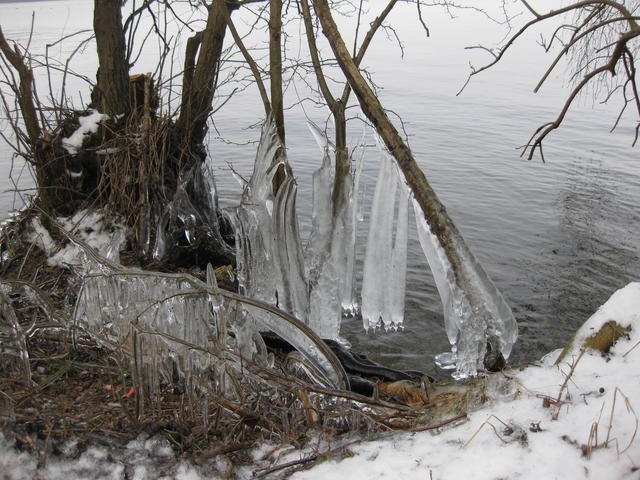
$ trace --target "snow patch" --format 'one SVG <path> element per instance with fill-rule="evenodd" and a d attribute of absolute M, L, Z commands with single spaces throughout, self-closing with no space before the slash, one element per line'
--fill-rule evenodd
<path fill-rule="evenodd" d="M 28 234 L 27 240 L 44 251 L 48 257 L 52 253 L 56 247 L 56 243 L 52 238 L 48 231 L 41 223 L 39 217 L 34 217 L 31 221 L 31 226 L 33 231 Z"/>
<path fill-rule="evenodd" d="M 69 232 L 75 237 L 85 242 L 98 251 L 103 256 L 111 256 L 111 260 L 120 263 L 117 255 L 120 245 L 124 240 L 125 227 L 120 224 L 105 220 L 105 217 L 101 211 L 95 211 L 81 210 L 71 217 L 57 219 L 64 229 Z M 72 266 L 79 267 L 85 263 L 83 251 L 72 242 L 68 243 L 60 249 L 54 239 L 36 216 L 31 222 L 32 231 L 27 237 L 28 241 L 34 244 L 45 252 L 48 257 L 47 263 L 51 266 Z"/>
<path fill-rule="evenodd" d="M 99 122 L 108 119 L 108 115 L 99 113 L 96 109 L 92 109 L 90 115 L 78 117 L 79 127 L 68 137 L 62 139 L 62 146 L 66 149 L 69 154 L 74 155 L 80 150 L 86 136 L 96 132 L 98 129 Z"/>
<path fill-rule="evenodd" d="M 576 354 L 582 344 L 584 344 L 585 340 L 601 330 L 604 325 L 612 321 L 623 327 L 631 327 L 632 330 L 640 330 L 640 282 L 634 282 L 615 292 L 606 303 L 601 306 L 578 330 L 575 335 L 573 340 L 571 349 L 567 354 Z M 617 343 L 614 349 L 621 348 L 622 343 Z"/>
<path fill-rule="evenodd" d="M 587 351 L 579 360 L 576 355 L 569 356 L 564 364 L 554 365 L 555 355 L 549 355 L 544 361 L 515 373 L 506 373 L 515 376 L 517 387 L 507 398 L 498 399 L 484 408 L 469 415 L 469 420 L 459 427 L 429 432 L 391 434 L 375 441 L 361 443 L 351 448 L 355 455 L 340 461 L 327 461 L 307 471 L 294 474 L 291 478 L 298 480 L 316 480 L 328 478 L 381 478 L 426 479 L 472 478 L 479 480 L 502 478 L 532 480 L 543 478 L 580 479 L 637 479 L 640 465 L 640 450 L 638 418 L 640 411 L 640 371 L 637 367 L 640 357 L 640 328 L 631 327 L 630 338 L 621 338 L 605 359 L 599 352 Z M 585 338 L 595 329 L 612 319 L 623 325 L 637 326 L 640 322 L 640 283 L 632 283 L 615 293 L 583 326 Z M 560 391 L 574 363 L 575 369 L 561 396 Z M 560 403 L 554 402 L 560 395 Z"/>

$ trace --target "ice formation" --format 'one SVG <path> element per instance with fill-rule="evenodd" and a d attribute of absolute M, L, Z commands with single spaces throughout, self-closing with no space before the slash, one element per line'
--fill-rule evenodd
<path fill-rule="evenodd" d="M 348 270 L 348 252 L 353 251 L 351 228 L 350 210 L 348 202 L 342 202 L 342 207 L 333 215 L 328 231 L 328 241 L 320 263 L 310 278 L 310 326 L 323 338 L 337 339 L 339 334 L 346 280 L 349 275 Z M 343 193 L 348 196 L 351 188 L 351 175 L 347 175 L 344 179 L 345 183 Z M 331 212 L 331 203 L 325 208 Z"/>
<path fill-rule="evenodd" d="M 141 394 L 152 395 L 157 394 L 161 379 L 170 381 L 175 368 L 190 393 L 194 390 L 197 381 L 217 360 L 212 353 L 216 351 L 214 328 L 217 317 L 212 312 L 207 296 L 179 277 L 146 272 L 122 271 L 108 274 L 90 275 L 85 278 L 75 307 L 74 322 L 77 326 L 89 331 L 103 343 L 127 352 L 131 359 L 134 381 Z"/>
<path fill-rule="evenodd" d="M 360 189 L 360 180 L 364 162 L 364 148 L 361 148 L 359 157 L 356 162 L 349 199 L 349 209 L 346 215 L 345 220 L 351 230 L 345 233 L 346 249 L 346 269 L 344 275 L 344 284 L 342 290 L 342 305 L 343 313 L 350 315 L 355 315 L 358 310 L 358 303 L 356 298 L 355 283 L 355 265 L 357 228 L 358 222 L 362 220 L 359 197 Z"/>
<path fill-rule="evenodd" d="M 210 385 L 211 377 L 220 382 L 223 377 L 221 359 L 229 366 L 242 369 L 239 358 L 224 354 L 222 345 L 240 353 L 248 351 L 247 342 L 262 342 L 256 331 L 246 321 L 243 310 L 248 310 L 258 317 L 263 327 L 276 333 L 295 347 L 322 377 L 325 384 L 333 388 L 348 388 L 348 380 L 337 358 L 317 335 L 290 315 L 268 304 L 236 294 L 219 290 L 213 272 L 208 268 L 206 284 L 188 275 L 148 272 L 116 266 L 103 259 L 103 271 L 85 277 L 74 311 L 73 320 L 78 328 L 90 332 L 94 337 L 130 358 L 134 381 L 141 390 L 150 395 L 156 393 L 162 379 L 169 380 L 177 373 L 190 394 L 203 386 L 222 388 L 219 384 Z M 237 302 L 245 308 L 237 308 Z"/>
<path fill-rule="evenodd" d="M 141 241 L 142 250 L 146 253 L 151 253 L 152 258 L 178 264 L 202 262 L 206 258 L 221 264 L 230 263 L 235 254 L 233 250 L 223 239 L 220 230 L 217 205 L 217 192 L 211 168 L 206 162 L 194 155 L 192 167 L 179 175 L 177 188 L 170 202 L 158 197 L 153 197 L 143 213 L 143 220 L 140 224 L 138 237 Z M 155 232 L 153 245 L 151 232 L 155 227 Z"/>
<path fill-rule="evenodd" d="M 466 245 L 463 239 L 455 228 L 450 229 L 449 243 L 445 249 L 441 239 L 433 234 L 420 207 L 414 199 L 413 203 L 420 243 L 430 266 L 443 306 L 446 333 L 452 348 L 451 354 L 444 354 L 439 360 L 441 364 L 449 364 L 454 360 L 456 370 L 453 376 L 459 379 L 475 375 L 478 369 L 483 368 L 483 360 L 489 343 L 493 351 L 500 351 L 506 360 L 509 356 L 517 337 L 517 324 L 511 309 Z M 449 255 L 457 255 L 459 259 L 455 269 Z"/>
<path fill-rule="evenodd" d="M 310 299 L 309 325 L 323 338 L 337 339 L 344 306 L 353 309 L 353 289 L 355 246 L 355 211 L 357 207 L 357 188 L 361 165 L 361 160 L 354 176 L 350 171 L 342 180 L 341 197 L 336 202 L 337 208 L 333 207 L 332 195 L 334 184 L 334 172 L 332 167 L 329 144 L 325 135 L 313 124 L 309 122 L 309 127 L 323 154 L 322 166 L 313 174 L 313 193 L 312 228 L 305 252 L 305 258 L 309 283 Z"/>
<path fill-rule="evenodd" d="M 295 210 L 296 187 L 273 121 L 268 121 L 263 130 L 254 165 L 254 171 L 243 193 L 240 205 L 237 209 L 235 221 L 238 274 L 241 292 L 249 297 L 258 299 L 277 306 L 300 319 L 308 320 L 308 290 L 304 268 L 304 263 Z"/>
<path fill-rule="evenodd" d="M 407 255 L 408 233 L 408 217 L 409 191 L 407 185 L 398 177 L 398 187 L 399 194 L 396 226 L 394 243 L 391 255 L 391 263 L 389 273 L 389 283 L 388 296 L 384 318 L 388 319 L 387 323 L 396 329 L 404 323 L 404 316 L 406 285 Z"/>
<path fill-rule="evenodd" d="M 361 309 L 364 329 L 382 327 L 386 329 L 399 327 L 403 324 L 404 311 L 408 221 L 408 189 L 399 178 L 393 158 L 385 151 L 381 149 L 380 167 L 373 200 L 367 245 L 363 270 L 362 299 Z M 394 220 L 396 216 L 396 194 L 399 189 L 400 195 L 394 240 Z"/>
<path fill-rule="evenodd" d="M 11 292 L 11 286 L 3 283 L 0 286 L 0 360 L 5 365 L 16 365 L 22 373 L 28 384 L 31 380 L 31 370 L 28 350 L 26 341 L 28 333 L 20 324 L 13 307 L 9 295 Z"/>
<path fill-rule="evenodd" d="M 336 203 L 341 207 L 334 210 L 332 199 L 334 176 L 330 153 L 330 145 L 325 135 L 315 125 L 310 127 L 322 151 L 323 159 L 320 167 L 313 175 L 312 229 L 303 254 L 299 235 L 295 206 L 297 188 L 272 121 L 265 126 L 257 153 L 253 174 L 245 189 L 235 217 L 237 260 L 241 290 L 245 295 L 274 305 L 302 320 L 320 337 L 338 339 L 343 305 L 352 305 L 355 234 L 356 179 L 350 173 L 343 178 L 342 199 Z M 259 313 L 256 321 L 261 322 Z"/>

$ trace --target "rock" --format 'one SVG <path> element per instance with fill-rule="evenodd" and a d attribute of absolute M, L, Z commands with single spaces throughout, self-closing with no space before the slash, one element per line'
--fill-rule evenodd
<path fill-rule="evenodd" d="M 617 291 L 579 328 L 560 354 L 555 362 L 557 365 L 569 356 L 574 355 L 584 348 L 599 351 L 604 355 L 609 354 L 616 342 L 622 338 L 628 337 L 630 332 L 635 328 L 640 328 L 640 282 L 634 282 Z"/>

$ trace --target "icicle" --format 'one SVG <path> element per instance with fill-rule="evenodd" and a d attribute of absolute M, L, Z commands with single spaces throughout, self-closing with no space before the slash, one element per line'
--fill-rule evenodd
<path fill-rule="evenodd" d="M 234 221 L 236 229 L 236 255 L 239 281 L 242 294 L 277 306 L 306 321 L 308 317 L 308 290 L 295 208 L 295 201 L 297 188 L 277 135 L 274 123 L 270 118 L 264 128 L 256 156 L 253 173 L 244 191 Z M 262 311 L 246 312 L 248 325 L 252 322 L 265 323 Z M 279 179 L 278 191 L 273 191 L 275 178 Z"/>
<path fill-rule="evenodd" d="M 27 345 L 27 332 L 21 326 L 9 297 L 10 287 L 6 286 L 3 283 L 0 287 L 0 358 L 5 366 L 13 364 L 22 372 L 24 381 L 26 385 L 31 386 L 31 370 L 29 356 L 29 351 Z"/>
<path fill-rule="evenodd" d="M 310 305 L 309 324 L 315 332 L 324 338 L 338 339 L 343 311 L 345 307 L 352 312 L 355 308 L 353 292 L 355 246 L 355 210 L 357 206 L 357 184 L 362 166 L 362 158 L 358 163 L 354 179 L 352 172 L 345 175 L 340 190 L 342 197 L 335 203 L 341 207 L 335 212 L 332 197 L 334 186 L 334 172 L 330 156 L 330 143 L 324 134 L 313 124 L 309 122 L 309 127 L 323 154 L 322 166 L 313 174 L 313 196 L 312 229 L 305 253 L 310 294 Z"/>
<path fill-rule="evenodd" d="M 115 233 L 107 250 L 105 257 L 110 261 L 119 264 L 120 262 L 120 254 L 119 254 L 121 247 L 125 240 L 124 232 L 119 228 Z"/>
<path fill-rule="evenodd" d="M 385 327 L 394 329 L 401 328 L 404 320 L 406 281 L 407 259 L 408 225 L 408 215 L 409 193 L 408 188 L 402 179 L 396 176 L 398 183 L 399 196 L 396 228 L 394 244 L 393 250 L 391 254 L 391 261 L 387 291 L 386 310 L 383 320 L 385 323 Z"/>
<path fill-rule="evenodd" d="M 328 150 L 323 150 L 323 158 L 321 167 L 312 174 L 312 227 L 305 251 L 305 258 L 307 274 L 308 278 L 311 283 L 315 283 L 319 275 L 319 270 L 330 247 L 332 224 L 332 209 L 331 194 L 334 175 L 330 156 Z"/>
<path fill-rule="evenodd" d="M 351 245 L 351 209 L 348 201 L 341 202 L 342 208 L 335 215 L 331 224 L 330 236 L 322 262 L 319 266 L 314 282 L 310 282 L 310 319 L 309 324 L 314 331 L 323 338 L 334 339 L 338 338 L 342 316 L 342 303 L 347 276 L 348 256 Z M 351 175 L 347 174 L 344 179 L 342 192 L 348 200 L 350 195 L 352 182 Z M 330 203 L 327 209 L 331 209 Z"/>
<path fill-rule="evenodd" d="M 212 318 L 216 319 L 215 325 L 216 333 L 216 337 L 224 342 L 227 338 L 227 321 L 224 310 L 224 304 L 219 289 L 214 269 L 210 263 L 206 266 L 206 280 L 207 286 L 213 293 L 209 295 L 209 300 L 211 304 L 214 314 Z"/>
<path fill-rule="evenodd" d="M 171 380 L 175 367 L 185 381 L 201 374 L 214 363 L 215 357 L 206 351 L 213 351 L 216 332 L 212 331 L 210 319 L 212 314 L 207 294 L 201 293 L 188 294 L 194 289 L 181 278 L 142 272 L 119 273 L 115 271 L 107 275 L 96 275 L 85 278 L 74 312 L 74 322 L 79 326 L 90 331 L 100 340 L 109 345 L 122 345 L 132 353 L 133 370 L 137 383 L 151 396 L 156 393 L 161 379 Z"/>
<path fill-rule="evenodd" d="M 456 368 L 453 378 L 464 378 L 475 375 L 478 369 L 482 368 L 487 342 L 491 344 L 493 350 L 501 352 L 505 359 L 509 357 L 517 336 L 517 324 L 510 308 L 468 248 L 457 231 L 450 232 L 450 244 L 448 248 L 456 252 L 461 258 L 460 268 L 455 272 L 447 255 L 439 240 L 432 232 L 420 207 L 414 199 L 414 209 L 420 243 L 429 263 L 443 306 L 446 332 L 455 356 Z M 445 354 L 439 357 L 438 362 L 444 365 L 451 363 L 451 355 Z"/>
<path fill-rule="evenodd" d="M 358 309 L 355 293 L 355 261 L 357 230 L 357 225 L 360 220 L 361 201 L 359 203 L 360 180 L 364 162 L 364 148 L 361 148 L 353 177 L 353 185 L 350 190 L 349 201 L 349 209 L 346 220 L 350 226 L 350 232 L 345 234 L 348 238 L 348 243 L 345 248 L 347 257 L 346 264 L 346 270 L 344 276 L 345 282 L 342 291 L 342 301 L 341 301 L 343 312 L 348 315 L 355 315 Z"/>
<path fill-rule="evenodd" d="M 157 221 L 155 243 L 152 254 L 153 260 L 159 260 L 163 258 L 166 252 L 166 235 L 165 233 L 168 226 L 169 218 L 169 213 L 166 209 L 159 217 Z"/>
<path fill-rule="evenodd" d="M 151 396 L 156 392 L 162 379 L 170 380 L 176 367 L 181 378 L 187 381 L 201 381 L 200 377 L 209 367 L 214 368 L 220 358 L 214 354 L 219 351 L 218 342 L 234 345 L 225 336 L 227 320 L 235 336 L 236 346 L 240 354 L 246 354 L 246 348 L 253 342 L 248 359 L 256 352 L 255 341 L 262 342 L 255 330 L 244 319 L 232 316 L 233 308 L 222 312 L 222 304 L 217 300 L 211 306 L 211 298 L 223 294 L 217 289 L 213 271 L 209 268 L 207 285 L 187 275 L 163 274 L 122 268 L 105 275 L 96 275 L 85 278 L 75 308 L 73 318 L 77 326 L 90 332 L 100 341 L 107 345 L 123 347 L 132 354 L 132 367 L 137 381 Z M 225 292 L 227 298 L 240 302 L 252 318 L 259 318 L 263 327 L 274 332 L 293 345 L 312 364 L 323 373 L 328 386 L 340 388 L 349 387 L 346 375 L 336 357 L 318 336 L 292 316 L 261 302 Z"/>
<path fill-rule="evenodd" d="M 364 329 L 368 330 L 379 326 L 385 314 L 388 285 L 388 277 L 391 266 L 391 260 L 393 225 L 395 199 L 397 184 L 397 178 L 392 160 L 388 154 L 382 153 L 378 177 L 372 205 L 369 232 L 363 270 L 362 301 L 361 309 Z"/>

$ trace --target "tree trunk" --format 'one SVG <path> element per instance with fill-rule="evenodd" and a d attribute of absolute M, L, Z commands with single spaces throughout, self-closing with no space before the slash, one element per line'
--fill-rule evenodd
<path fill-rule="evenodd" d="M 94 0 L 94 25 L 99 63 L 97 78 L 97 87 L 93 97 L 94 103 L 100 112 L 113 116 L 117 115 L 128 114 L 130 110 L 129 81 L 128 66 L 126 58 L 126 45 L 121 14 L 122 0 Z"/>
<path fill-rule="evenodd" d="M 347 199 L 344 192 L 345 186 L 345 181 L 350 171 L 349 155 L 346 143 L 346 124 L 345 111 L 346 105 L 339 100 L 334 103 L 334 107 L 331 110 L 334 117 L 335 135 L 335 173 L 333 190 L 332 195 L 332 205 L 334 218 L 341 209 L 344 203 Z"/>
<path fill-rule="evenodd" d="M 269 43 L 270 61 L 270 79 L 271 101 L 272 113 L 275 122 L 278 135 L 282 144 L 285 144 L 284 110 L 283 103 L 282 78 L 282 53 L 281 38 L 282 22 L 281 18 L 282 12 L 282 0 L 270 0 L 270 10 L 269 27 L 270 39 Z"/>
<path fill-rule="evenodd" d="M 207 121 L 212 108 L 220 59 L 227 26 L 223 9 L 227 9 L 229 13 L 237 7 L 227 6 L 223 0 L 215 0 L 208 6 L 208 17 L 207 24 L 199 39 L 200 44 L 198 58 L 193 73 L 188 72 L 189 90 L 183 93 L 183 100 L 179 117 L 175 130 L 183 145 L 183 157 L 193 148 L 199 146 L 204 140 L 207 130 Z M 188 46 L 193 48 L 193 44 Z"/>

